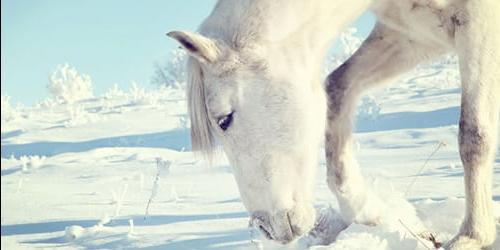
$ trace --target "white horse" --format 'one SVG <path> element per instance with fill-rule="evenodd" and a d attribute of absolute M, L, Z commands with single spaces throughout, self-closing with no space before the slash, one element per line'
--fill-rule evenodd
<path fill-rule="evenodd" d="M 378 224 L 382 211 L 379 199 L 366 188 L 351 147 L 352 135 L 351 124 L 356 101 L 362 92 L 412 69 L 417 64 L 451 51 L 458 53 L 462 81 L 462 97 L 459 140 L 460 153 L 465 173 L 466 214 L 458 234 L 444 246 L 448 249 L 477 249 L 490 246 L 496 237 L 492 207 L 492 164 L 496 149 L 500 87 L 500 6 L 499 0 L 220 0 L 197 33 L 174 31 L 167 34 L 177 40 L 189 53 L 189 86 L 188 95 L 193 149 L 210 155 L 218 139 L 232 165 L 243 203 L 251 215 L 251 220 L 270 239 L 286 243 L 307 232 L 314 226 L 315 214 L 312 204 L 312 192 L 318 151 L 326 130 L 327 181 L 331 190 L 336 194 L 345 223 Z M 332 41 L 340 31 L 368 8 L 378 15 L 376 27 L 357 52 L 326 78 L 326 94 L 320 71 L 326 53 Z"/>

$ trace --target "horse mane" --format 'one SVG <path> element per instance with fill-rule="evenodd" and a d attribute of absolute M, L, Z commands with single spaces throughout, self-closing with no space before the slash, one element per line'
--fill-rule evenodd
<path fill-rule="evenodd" d="M 192 150 L 197 154 L 209 159 L 213 155 L 216 146 L 215 139 L 213 135 L 212 128 L 208 114 L 205 92 L 205 85 L 203 81 L 203 74 L 200 63 L 195 58 L 189 57 L 187 63 L 187 98 L 188 110 L 191 122 L 191 138 Z"/>

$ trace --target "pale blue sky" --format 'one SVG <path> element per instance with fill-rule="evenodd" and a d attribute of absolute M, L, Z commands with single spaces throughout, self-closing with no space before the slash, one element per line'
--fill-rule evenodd
<path fill-rule="evenodd" d="M 169 52 L 178 45 L 166 37 L 165 32 L 175 29 L 195 30 L 198 25 L 210 12 L 216 0 L 148 0 L 144 1 L 118 0 L 1 0 L 1 94 L 11 96 L 13 102 L 19 102 L 30 105 L 48 96 L 46 88 L 49 74 L 59 65 L 67 62 L 79 71 L 92 76 L 95 95 L 99 96 L 115 83 L 127 90 L 133 80 L 146 87 L 154 87 L 149 83 L 153 72 L 153 62 L 166 62 Z M 365 14 L 356 23 L 360 35 L 365 36 L 373 26 L 373 15 Z"/>

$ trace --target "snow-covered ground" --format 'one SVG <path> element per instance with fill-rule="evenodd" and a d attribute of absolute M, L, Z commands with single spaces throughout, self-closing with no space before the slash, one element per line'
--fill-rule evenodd
<path fill-rule="evenodd" d="M 65 104 L 50 100 L 32 107 L 12 107 L 7 98 L 2 97 L 1 150 L 1 249 L 48 248 L 67 249 L 82 248 L 105 249 L 139 248 L 154 249 L 250 249 L 275 248 L 279 246 L 265 241 L 256 231 L 248 227 L 248 216 L 240 200 L 231 169 L 223 155 L 219 155 L 213 167 L 195 158 L 190 150 L 189 127 L 183 90 L 166 89 L 150 92 L 134 87 L 131 91 L 111 90 L 104 96 Z M 432 245 L 428 240 L 420 244 L 411 233 L 420 233 L 424 227 L 440 241 L 448 240 L 458 230 L 464 210 L 463 172 L 458 152 L 456 136 L 460 94 L 457 66 L 452 58 L 438 63 L 422 66 L 406 75 L 397 83 L 368 95 L 359 106 L 356 137 L 360 165 L 373 190 L 380 195 L 390 208 L 387 214 L 394 222 L 374 227 L 351 225 L 337 237 L 337 241 L 328 246 L 310 246 L 315 239 L 302 238 L 293 245 L 298 248 L 325 249 L 427 249 L 423 244 Z M 333 214 L 338 205 L 325 182 L 324 158 L 322 158 L 316 183 L 316 206 L 323 214 Z M 500 218 L 500 154 L 494 163 L 493 190 L 496 217 Z M 437 151 L 419 173 L 425 161 L 439 147 Z M 495 249 L 500 249 L 500 240 L 496 241 Z M 500 233 L 500 220 L 496 227 Z"/>

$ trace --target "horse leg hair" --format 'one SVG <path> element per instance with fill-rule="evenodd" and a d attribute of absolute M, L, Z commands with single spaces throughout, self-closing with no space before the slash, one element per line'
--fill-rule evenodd
<path fill-rule="evenodd" d="M 374 29 L 355 54 L 327 77 L 326 82 L 326 87 L 328 102 L 327 120 L 325 146 L 327 165 L 327 181 L 330 188 L 337 197 L 343 219 L 348 224 L 353 222 L 367 224 L 378 224 L 382 207 L 378 198 L 372 193 L 367 190 L 352 149 L 352 121 L 358 99 L 364 91 L 376 85 L 380 85 L 397 76 L 412 69 L 420 62 L 431 59 L 445 52 L 443 48 L 418 43 L 399 32 L 391 29 L 379 22 Z"/>

